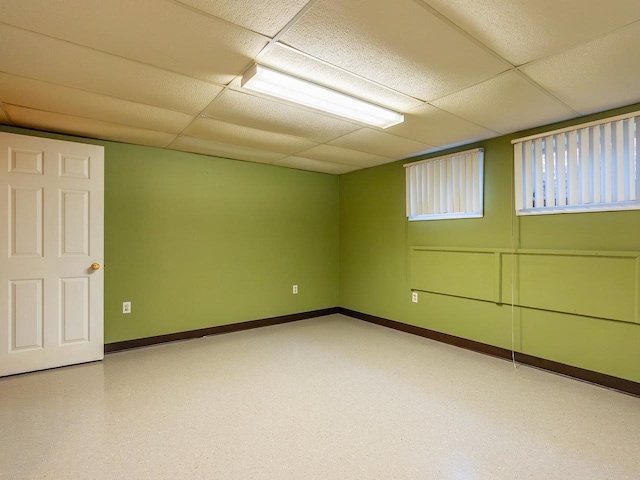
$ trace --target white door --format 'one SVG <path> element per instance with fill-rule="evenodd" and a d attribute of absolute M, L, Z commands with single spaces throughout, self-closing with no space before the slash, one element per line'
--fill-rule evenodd
<path fill-rule="evenodd" d="M 0 134 L 0 376 L 102 359 L 103 355 L 103 269 L 104 147 L 5 133 Z"/>

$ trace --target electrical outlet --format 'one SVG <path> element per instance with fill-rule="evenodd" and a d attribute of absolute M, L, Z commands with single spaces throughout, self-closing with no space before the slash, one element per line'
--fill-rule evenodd
<path fill-rule="evenodd" d="M 418 303 L 418 292 L 412 292 L 412 302 L 414 303 Z"/>
<path fill-rule="evenodd" d="M 122 312 L 123 314 L 127 314 L 131 313 L 132 309 L 132 306 L 130 301 L 128 302 L 123 302 L 122 307 Z"/>
<path fill-rule="evenodd" d="M 294 295 L 297 294 L 298 294 L 298 285 L 293 285 L 292 292 Z"/>

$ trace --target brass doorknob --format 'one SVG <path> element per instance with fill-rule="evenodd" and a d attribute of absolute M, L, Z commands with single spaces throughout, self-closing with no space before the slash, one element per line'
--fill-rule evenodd
<path fill-rule="evenodd" d="M 101 266 L 99 263 L 94 263 L 91 265 L 91 269 L 94 270 L 99 270 Z"/>

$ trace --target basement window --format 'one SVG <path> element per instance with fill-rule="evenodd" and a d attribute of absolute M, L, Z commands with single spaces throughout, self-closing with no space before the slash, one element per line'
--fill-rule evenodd
<path fill-rule="evenodd" d="M 514 148 L 515 201 L 516 215 L 527 215 L 573 213 L 597 211 L 633 210 L 640 209 L 640 190 L 638 128 L 640 121 L 640 111 L 512 141 Z"/>
<path fill-rule="evenodd" d="M 406 200 L 407 216 L 410 221 L 469 218 L 483 217 L 483 148 L 460 152 L 450 155 L 437 157 L 405 165 L 406 173 Z"/>

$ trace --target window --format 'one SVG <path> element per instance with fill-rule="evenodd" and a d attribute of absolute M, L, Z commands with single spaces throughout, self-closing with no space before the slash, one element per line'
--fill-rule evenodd
<path fill-rule="evenodd" d="M 515 202 L 517 215 L 548 214 L 640 209 L 640 191 L 638 129 L 640 121 L 640 112 L 632 113 L 512 141 L 514 148 Z"/>
<path fill-rule="evenodd" d="M 406 171 L 406 185 L 407 215 L 410 220 L 429 220 L 483 217 L 483 149 L 475 149 L 450 155 L 433 158 L 405 165 Z"/>

